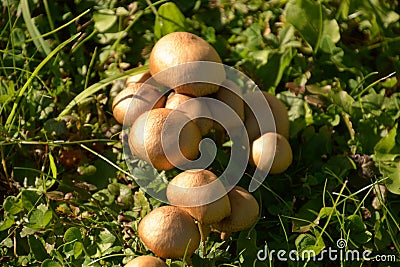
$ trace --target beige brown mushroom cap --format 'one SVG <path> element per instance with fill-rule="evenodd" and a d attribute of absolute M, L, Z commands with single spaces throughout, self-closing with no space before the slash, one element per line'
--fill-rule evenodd
<path fill-rule="evenodd" d="M 225 187 L 215 174 L 207 170 L 187 170 L 174 177 L 170 182 L 167 188 L 167 197 L 171 204 L 179 207 L 186 211 L 194 218 L 202 224 L 211 224 L 221 220 L 229 215 L 231 211 L 231 208 Z M 203 187 L 206 185 L 212 184 L 212 187 Z M 202 205 L 196 205 L 196 203 L 207 203 Z M 216 196 L 220 196 L 215 200 Z"/>
<path fill-rule="evenodd" d="M 127 87 L 119 92 L 113 101 L 112 107 L 114 118 L 121 124 L 125 123 L 126 127 L 132 125 L 135 120 L 142 114 L 146 111 L 156 108 L 164 107 L 166 99 L 162 92 L 152 85 L 140 83 L 132 83 Z"/>
<path fill-rule="evenodd" d="M 228 233 L 241 231 L 249 228 L 255 224 L 258 218 L 259 214 L 259 206 L 257 200 L 248 191 L 243 188 L 239 186 L 235 186 L 228 194 L 229 199 L 231 207 L 231 214 L 227 217 L 220 221 L 214 224 L 213 227 L 219 231 Z"/>
<path fill-rule="evenodd" d="M 163 206 L 153 210 L 140 221 L 138 228 L 138 234 L 144 245 L 156 255 L 162 258 L 179 259 L 184 257 L 189 258 L 199 246 L 200 242 L 200 234 L 198 228 L 193 219 L 188 213 L 174 206 Z"/>
<path fill-rule="evenodd" d="M 219 90 L 215 95 L 215 98 L 223 102 L 233 109 L 233 110 L 244 123 L 245 116 L 244 107 L 244 103 L 241 91 L 239 87 L 235 83 L 230 80 L 225 80 L 222 84 Z M 229 116 L 224 123 L 225 128 L 232 128 L 239 127 L 239 125 L 235 125 L 231 121 Z"/>
<path fill-rule="evenodd" d="M 192 62 L 205 61 L 221 63 L 221 58 L 213 47 L 199 36 L 186 32 L 173 32 L 162 37 L 154 46 L 150 55 L 149 64 L 150 72 L 154 79 L 158 82 L 175 90 L 175 92 L 194 96 L 202 96 L 214 93 L 218 91 L 220 85 L 209 83 L 192 83 L 197 80 L 198 75 L 203 76 L 204 73 L 208 74 L 210 81 L 217 83 L 223 82 L 226 75 L 223 65 L 213 67 L 212 70 L 202 68 L 202 64 L 193 64 L 184 68 L 175 69 L 176 71 L 170 68 L 186 63 Z M 165 75 L 156 75 L 168 69 L 171 70 Z M 183 83 L 185 85 L 176 86 Z"/>
<path fill-rule="evenodd" d="M 168 266 L 165 262 L 158 258 L 153 256 L 147 255 L 142 255 L 144 256 L 139 256 L 132 260 L 127 263 L 124 267 L 168 267 Z"/>
<path fill-rule="evenodd" d="M 290 122 L 288 116 L 288 112 L 286 106 L 277 97 L 266 92 L 262 92 L 270 107 L 274 120 L 277 134 L 279 133 L 288 139 L 289 135 Z M 256 118 L 248 106 L 246 104 L 245 109 L 245 123 L 249 138 L 250 141 L 252 141 L 258 137 L 267 132 L 265 131 L 260 132 L 259 125 L 257 122 Z M 258 95 L 250 92 L 250 93 L 245 94 L 245 98 L 250 104 L 252 108 L 261 109 L 265 109 L 265 103 L 263 99 L 259 99 Z"/>
<path fill-rule="evenodd" d="M 151 75 L 149 71 L 148 71 L 146 72 L 145 72 L 130 76 L 126 79 L 126 86 L 129 86 L 130 84 L 139 83 L 143 83 L 150 78 L 151 78 Z"/>
<path fill-rule="evenodd" d="M 213 125 L 213 120 L 210 119 L 212 116 L 207 104 L 203 102 L 196 98 L 186 95 L 171 92 L 168 97 L 165 106 L 166 108 L 175 109 L 183 112 L 187 116 L 195 122 L 198 126 L 203 136 L 209 133 Z M 185 104 L 182 103 L 191 100 Z"/>
<path fill-rule="evenodd" d="M 267 171 L 268 166 L 271 166 L 269 173 L 274 174 L 282 173 L 291 165 L 293 158 L 292 150 L 290 145 L 286 138 L 282 135 L 277 133 L 270 132 L 263 135 L 254 141 L 252 145 L 252 153 L 251 151 L 252 160 L 257 168 L 263 171 Z M 273 149 L 275 145 L 275 154 Z"/>
<path fill-rule="evenodd" d="M 135 121 L 130 130 L 128 141 L 132 154 L 152 164 L 156 169 L 163 170 L 169 170 L 184 162 L 186 159 L 193 160 L 199 155 L 199 145 L 202 137 L 198 126 L 181 112 L 165 108 L 157 108 L 144 113 Z M 185 125 L 179 130 L 181 124 Z"/>

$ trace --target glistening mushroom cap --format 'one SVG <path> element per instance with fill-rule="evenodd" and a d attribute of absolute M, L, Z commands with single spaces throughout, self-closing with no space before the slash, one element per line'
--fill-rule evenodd
<path fill-rule="evenodd" d="M 202 224 L 211 224 L 219 221 L 230 215 L 231 209 L 229 201 L 225 187 L 215 174 L 210 171 L 198 169 L 200 170 L 188 170 L 179 174 L 172 179 L 168 185 L 166 195 L 171 204 L 177 206 L 186 211 L 194 218 Z M 204 203 L 199 206 L 198 203 Z"/>
<path fill-rule="evenodd" d="M 132 83 L 127 87 L 119 92 L 113 101 L 112 108 L 114 117 L 120 124 L 124 124 L 128 126 L 132 125 L 135 120 L 142 114 L 147 111 L 152 109 L 164 107 L 166 99 L 162 92 L 152 85 L 140 83 Z"/>
<path fill-rule="evenodd" d="M 149 63 L 150 73 L 156 81 L 175 90 L 175 92 L 194 96 L 203 96 L 217 92 L 219 88 L 218 84 L 225 80 L 226 74 L 222 64 L 208 64 L 206 68 L 201 62 L 211 62 L 222 63 L 221 58 L 213 47 L 199 36 L 186 32 L 173 32 L 162 37 L 154 46 L 150 55 Z M 209 83 L 195 81 L 203 80 L 204 77 Z M 195 63 L 193 64 L 183 64 L 185 63 Z"/>
<path fill-rule="evenodd" d="M 252 150 L 251 154 L 253 162 L 257 168 L 263 171 L 267 171 L 268 166 L 271 166 L 269 172 L 269 173 L 274 174 L 282 173 L 291 165 L 293 158 L 292 150 L 290 145 L 286 138 L 282 135 L 278 133 L 270 132 L 263 135 L 257 139 L 252 143 Z M 275 154 L 273 149 L 275 146 Z"/>
<path fill-rule="evenodd" d="M 147 255 L 142 255 L 144 256 L 139 256 L 132 260 L 127 263 L 124 267 L 168 267 L 168 266 L 165 262 L 160 259 L 156 257 Z"/>
<path fill-rule="evenodd" d="M 175 111 L 165 108 L 158 108 L 146 112 L 139 116 L 133 124 L 130 130 L 128 142 L 132 154 L 152 164 L 156 169 L 163 170 L 169 170 L 183 163 L 187 160 L 193 160 L 199 155 L 199 145 L 202 137 L 198 126 L 180 111 Z"/>
<path fill-rule="evenodd" d="M 239 186 L 235 186 L 228 194 L 229 199 L 231 207 L 231 214 L 227 217 L 213 225 L 214 228 L 222 232 L 226 232 L 228 233 L 240 231 L 250 228 L 257 220 L 259 215 L 259 206 L 257 201 L 248 191 L 243 188 Z"/>
<path fill-rule="evenodd" d="M 187 116 L 195 122 L 198 126 L 203 136 L 209 133 L 213 125 L 213 120 L 210 119 L 212 116 L 207 104 L 199 99 L 200 98 L 195 98 L 187 95 L 179 94 L 171 92 L 168 97 L 165 106 L 167 108 L 178 110 L 183 112 Z"/>
<path fill-rule="evenodd" d="M 248 101 L 250 106 L 254 109 L 256 113 L 260 114 L 264 113 L 262 111 L 266 109 L 265 104 L 265 100 L 266 100 L 271 110 L 275 125 L 276 132 L 282 134 L 285 138 L 289 138 L 290 123 L 286 106 L 275 96 L 263 91 L 262 93 L 265 99 L 259 98 L 259 95 L 252 92 L 246 93 L 244 96 L 245 100 Z M 251 142 L 268 131 L 265 129 L 261 129 L 261 133 L 259 124 L 251 109 L 250 109 L 248 105 L 245 105 L 245 123 L 249 138 Z M 270 119 L 268 118 L 259 118 L 262 119 Z"/>
<path fill-rule="evenodd" d="M 155 209 L 145 216 L 140 222 L 138 228 L 138 234 L 144 245 L 156 255 L 163 258 L 178 259 L 185 257 L 189 259 L 194 252 L 199 247 L 200 241 L 200 234 L 198 228 L 193 219 L 188 213 L 174 206 L 163 206 Z"/>

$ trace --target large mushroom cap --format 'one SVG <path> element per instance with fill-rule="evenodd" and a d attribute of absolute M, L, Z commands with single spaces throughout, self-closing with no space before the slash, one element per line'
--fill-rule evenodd
<path fill-rule="evenodd" d="M 175 92 L 195 96 L 202 96 L 214 93 L 219 90 L 219 85 L 211 83 L 221 83 L 225 78 L 226 74 L 222 64 L 209 66 L 205 67 L 201 64 L 190 64 L 180 68 L 171 68 L 185 63 L 205 61 L 211 62 L 222 63 L 221 59 L 215 49 L 203 39 L 191 33 L 185 32 L 173 32 L 162 37 L 155 45 L 152 50 L 149 61 L 150 72 L 156 81 L 175 90 Z M 199 77 L 204 78 L 205 76 L 210 83 L 194 83 Z"/>
<path fill-rule="evenodd" d="M 135 121 L 130 130 L 128 142 L 132 154 L 152 164 L 156 169 L 163 170 L 171 169 L 183 163 L 186 159 L 191 160 L 195 159 L 199 153 L 199 145 L 202 137 L 198 126 L 181 112 L 163 108 L 159 108 L 144 113 Z"/>
<path fill-rule="evenodd" d="M 259 206 L 257 201 L 248 191 L 243 188 L 239 186 L 235 186 L 228 194 L 229 199 L 231 207 L 231 214 L 227 217 L 213 225 L 215 229 L 216 229 L 222 232 L 235 232 L 244 230 L 250 228 L 257 221 L 259 214 Z"/>
<path fill-rule="evenodd" d="M 143 255 L 143 256 L 136 257 L 136 258 L 128 262 L 124 267 L 168 267 L 168 266 L 165 262 L 160 259 L 156 257 L 147 255 Z"/>
<path fill-rule="evenodd" d="M 166 99 L 162 92 L 152 85 L 140 83 L 132 83 L 120 92 L 118 94 L 113 101 L 112 107 L 114 118 L 121 124 L 125 123 L 126 127 L 132 125 L 135 120 L 142 114 L 146 111 L 156 108 L 164 107 Z"/>
<path fill-rule="evenodd" d="M 287 168 L 291 165 L 293 158 L 292 150 L 290 145 L 286 138 L 282 135 L 274 132 L 270 132 L 263 135 L 254 141 L 252 145 L 252 159 L 257 168 L 263 171 L 267 171 L 268 166 L 272 166 L 269 171 L 272 174 L 276 174 L 284 172 Z M 275 145 L 275 154 L 273 149 Z"/>
<path fill-rule="evenodd" d="M 200 243 L 200 234 L 197 226 L 191 216 L 183 210 L 173 206 L 163 206 L 153 210 L 140 221 L 138 228 L 138 234 L 144 245 L 156 255 L 163 258 L 177 259 L 182 258 L 186 255 L 189 259 L 191 256 L 198 247 Z"/>
<path fill-rule="evenodd" d="M 290 124 L 288 116 L 288 112 L 286 106 L 277 97 L 266 92 L 262 92 L 270 107 L 276 128 L 276 132 L 282 134 L 285 138 L 289 138 L 289 130 Z M 262 128 L 260 133 L 259 125 L 253 113 L 247 104 L 245 107 L 245 123 L 248 134 L 250 141 L 254 141 L 253 140 L 267 132 Z M 258 109 L 265 110 L 265 101 L 259 98 L 257 94 L 251 92 L 244 95 L 245 99 L 248 101 L 252 108 L 256 108 L 256 113 Z M 264 117 L 260 119 L 265 119 Z"/>
<path fill-rule="evenodd" d="M 215 174 L 207 170 L 187 170 L 174 177 L 170 182 L 167 188 L 167 197 L 171 204 L 179 207 L 186 211 L 194 218 L 202 224 L 211 224 L 221 220 L 229 215 L 231 211 L 229 200 L 226 194 L 227 193 L 222 183 Z M 201 205 L 197 205 L 197 203 L 205 203 Z"/>
<path fill-rule="evenodd" d="M 209 133 L 213 125 L 213 120 L 210 119 L 212 116 L 207 104 L 197 98 L 191 97 L 187 95 L 179 94 L 171 92 L 166 101 L 165 108 L 175 109 L 183 112 L 187 116 L 195 122 L 198 126 L 203 136 Z M 185 102 L 190 101 L 191 102 Z"/>

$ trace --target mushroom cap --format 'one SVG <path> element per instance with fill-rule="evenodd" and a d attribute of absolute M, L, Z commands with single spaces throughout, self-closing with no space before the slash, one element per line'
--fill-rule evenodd
<path fill-rule="evenodd" d="M 219 90 L 215 95 L 215 99 L 216 99 L 226 104 L 238 115 L 243 123 L 245 118 L 244 107 L 244 103 L 241 91 L 239 87 L 233 81 L 229 80 L 225 80 L 221 85 Z M 239 127 L 240 130 L 240 125 L 236 125 L 234 121 L 232 120 L 232 116 L 228 116 L 224 118 L 223 125 L 226 129 L 235 129 Z M 218 108 L 217 106 L 216 110 L 212 109 L 211 110 L 212 113 L 219 112 Z"/>
<path fill-rule="evenodd" d="M 181 112 L 165 108 L 158 108 L 146 112 L 139 116 L 133 124 L 130 130 L 128 142 L 132 154 L 152 164 L 156 169 L 163 170 L 169 170 L 185 162 L 185 160 L 193 160 L 199 155 L 199 145 L 202 137 L 199 129 L 197 125 Z"/>
<path fill-rule="evenodd" d="M 121 124 L 125 123 L 126 127 L 132 125 L 135 120 L 144 112 L 155 108 L 159 108 L 164 107 L 166 99 L 162 92 L 152 85 L 140 83 L 131 83 L 130 85 L 118 93 L 114 99 L 112 105 L 113 114 L 115 119 Z"/>
<path fill-rule="evenodd" d="M 184 63 L 204 61 L 222 63 L 221 58 L 213 47 L 199 36 L 186 32 L 174 32 L 164 36 L 156 43 L 151 52 L 149 62 L 150 73 L 156 81 L 175 90 L 175 92 L 194 96 L 201 96 L 214 93 L 219 90 L 219 85 L 210 83 L 194 83 L 199 77 L 203 78 L 207 77 L 207 81 L 218 83 L 222 82 L 225 78 L 226 74 L 223 65 L 214 64 L 211 68 L 206 68 L 201 64 L 190 64 L 183 67 L 176 68 L 172 68 Z M 167 70 L 164 74 L 162 72 Z"/>
<path fill-rule="evenodd" d="M 191 216 L 183 210 L 173 206 L 161 206 L 148 213 L 140 222 L 138 228 L 138 234 L 144 245 L 156 255 L 162 258 L 178 259 L 185 257 L 189 258 L 199 246 L 200 242 L 200 234 L 197 226 Z"/>
<path fill-rule="evenodd" d="M 153 256 L 147 255 L 142 255 L 144 256 L 139 256 L 132 260 L 127 263 L 124 267 L 168 267 L 168 266 L 165 262 L 158 258 Z"/>
<path fill-rule="evenodd" d="M 251 156 L 252 154 L 252 159 L 257 168 L 263 171 L 267 171 L 267 169 L 272 159 L 272 164 L 269 172 L 272 174 L 276 174 L 284 172 L 288 168 L 292 162 L 293 158 L 292 150 L 290 145 L 286 138 L 282 135 L 277 133 L 270 132 L 263 135 L 257 139 L 253 141 Z M 273 148 L 275 145 L 275 155 L 273 152 Z"/>
<path fill-rule="evenodd" d="M 187 116 L 195 122 L 198 126 L 203 136 L 209 133 L 213 125 L 213 120 L 210 119 L 212 116 L 207 104 L 196 98 L 186 95 L 171 92 L 168 97 L 166 101 L 165 108 L 175 109 L 181 111 Z M 184 105 L 183 103 L 189 100 L 192 100 Z"/>
<path fill-rule="evenodd" d="M 151 75 L 149 71 L 145 72 L 130 76 L 126 79 L 126 84 L 127 88 L 130 84 L 137 83 L 143 83 L 151 77 Z"/>
<path fill-rule="evenodd" d="M 227 217 L 213 225 L 214 228 L 222 232 L 236 232 L 244 230 L 249 228 L 257 221 L 259 214 L 259 206 L 257 200 L 245 189 L 239 186 L 235 186 L 228 194 L 229 199 L 231 207 L 231 214 Z"/>
<path fill-rule="evenodd" d="M 268 103 L 272 113 L 274 119 L 276 131 L 288 139 L 289 137 L 289 130 L 290 124 L 288 116 L 288 112 L 286 106 L 275 96 L 263 91 L 263 94 Z M 259 125 L 257 122 L 256 118 L 250 109 L 246 104 L 245 109 L 245 123 L 248 134 L 250 141 L 252 141 L 267 132 L 263 130 L 260 133 Z M 265 109 L 265 104 L 264 100 L 258 98 L 256 94 L 250 92 L 245 94 L 245 98 L 250 104 L 252 108 L 261 109 Z"/>
<path fill-rule="evenodd" d="M 174 177 L 170 182 L 167 187 L 166 195 L 171 204 L 179 207 L 189 213 L 194 218 L 202 224 L 211 224 L 219 221 L 228 216 L 231 212 L 231 208 L 225 187 L 215 174 L 210 171 L 198 169 L 199 170 L 188 170 L 181 173 Z M 208 184 L 213 183 L 212 186 Z"/>

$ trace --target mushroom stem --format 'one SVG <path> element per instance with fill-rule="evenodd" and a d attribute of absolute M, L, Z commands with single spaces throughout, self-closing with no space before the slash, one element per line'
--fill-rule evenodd
<path fill-rule="evenodd" d="M 231 233 L 232 232 L 224 232 L 224 231 L 220 233 L 220 237 L 222 241 L 225 241 L 230 237 Z"/>
<path fill-rule="evenodd" d="M 198 222 L 198 226 L 202 243 L 203 247 L 203 257 L 207 256 L 206 255 L 206 241 L 211 231 L 211 229 L 210 225 L 206 224 L 205 224 Z"/>

